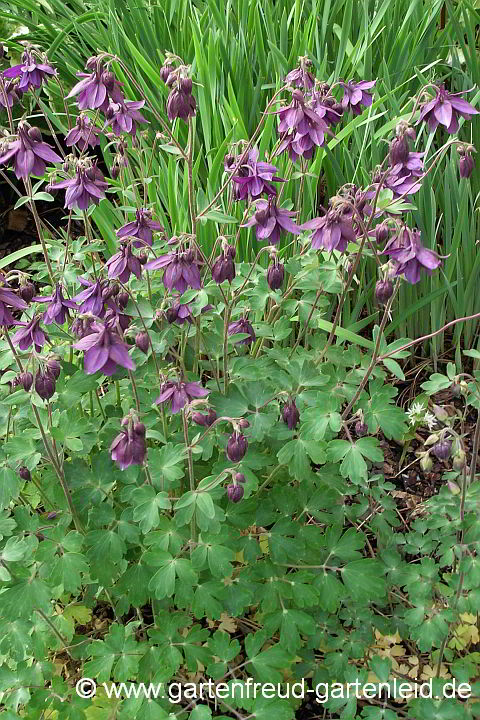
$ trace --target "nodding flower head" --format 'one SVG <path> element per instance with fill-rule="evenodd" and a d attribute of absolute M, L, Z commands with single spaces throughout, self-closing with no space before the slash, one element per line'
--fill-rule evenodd
<path fill-rule="evenodd" d="M 201 289 L 201 282 L 200 271 L 197 257 L 192 250 L 182 251 L 179 250 L 174 252 L 163 255 L 147 263 L 145 267 L 150 270 L 164 269 L 163 281 L 164 287 L 170 290 L 176 289 L 181 295 L 185 292 L 187 288 L 197 289 Z"/>
<path fill-rule="evenodd" d="M 80 110 L 92 109 L 93 110 L 99 109 L 106 112 L 110 100 L 114 102 L 123 102 L 123 95 L 120 89 L 121 85 L 115 78 L 111 71 L 105 70 L 105 67 L 100 58 L 92 57 L 87 62 L 87 69 L 93 69 L 93 73 L 77 73 L 77 76 L 82 78 L 72 89 L 65 99 L 77 96 L 77 103 Z"/>
<path fill-rule="evenodd" d="M 50 185 L 51 189 L 66 189 L 65 202 L 65 207 L 69 209 L 77 208 L 80 210 L 87 210 L 90 204 L 92 203 L 97 205 L 101 199 L 105 197 L 105 189 L 109 186 L 102 173 L 95 164 L 87 163 L 77 164 L 76 176 Z"/>
<path fill-rule="evenodd" d="M 274 199 L 270 198 L 266 200 L 261 199 L 256 202 L 256 211 L 242 227 L 255 227 L 256 236 L 257 240 L 267 240 L 271 244 L 277 244 L 280 240 L 281 236 L 284 231 L 297 235 L 301 233 L 301 229 L 290 219 L 296 215 L 295 211 L 290 211 L 278 208 Z"/>
<path fill-rule="evenodd" d="M 62 162 L 62 159 L 47 143 L 43 142 L 41 133 L 39 129 L 31 126 L 25 122 L 20 122 L 18 126 L 18 134 L 17 139 L 0 141 L 0 165 L 13 161 L 13 168 L 17 178 L 21 178 L 25 179 L 32 175 L 39 176 L 43 176 L 45 172 L 47 162 L 52 163 L 57 163 Z"/>
<path fill-rule="evenodd" d="M 465 100 L 459 96 L 464 94 L 463 92 L 455 93 L 451 93 L 447 92 L 443 84 L 439 87 L 435 87 L 435 97 L 420 106 L 420 113 L 417 124 L 424 120 L 426 121 L 430 132 L 434 132 L 439 124 L 444 125 L 448 134 L 457 133 L 459 126 L 458 118 L 462 117 L 467 120 L 470 120 L 472 115 L 479 114 L 477 110 Z"/>
<path fill-rule="evenodd" d="M 22 55 L 22 62 L 19 64 L 6 69 L 3 73 L 4 77 L 9 79 L 20 78 L 17 87 L 19 91 L 26 92 L 31 88 L 37 89 L 41 87 L 42 83 L 52 76 L 56 75 L 56 71 L 47 61 L 46 55 L 38 61 L 38 53 L 30 49 L 26 49 Z"/>
<path fill-rule="evenodd" d="M 178 413 L 183 407 L 194 399 L 206 397 L 210 391 L 202 387 L 198 382 L 168 381 L 162 385 L 159 397 L 155 400 L 155 404 L 163 404 L 167 402 L 171 402 L 171 412 L 174 414 Z"/>
<path fill-rule="evenodd" d="M 423 269 L 429 274 L 441 265 L 441 257 L 435 252 L 426 248 L 422 245 L 420 232 L 416 229 L 411 230 L 405 226 L 402 230 L 388 242 L 383 252 L 388 255 L 395 261 L 396 267 L 394 274 L 396 276 L 403 275 L 407 281 L 413 284 L 417 283 L 420 279 L 421 270 Z"/>

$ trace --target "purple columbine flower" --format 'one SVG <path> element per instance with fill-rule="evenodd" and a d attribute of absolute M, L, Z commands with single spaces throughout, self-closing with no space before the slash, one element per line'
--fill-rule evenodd
<path fill-rule="evenodd" d="M 76 118 L 76 126 L 69 131 L 65 138 L 65 144 L 69 147 L 76 145 L 82 153 L 88 146 L 94 147 L 100 144 L 97 136 L 102 132 L 100 128 L 96 127 L 92 122 L 88 116 L 82 113 Z"/>
<path fill-rule="evenodd" d="M 277 169 L 274 165 L 263 162 L 258 162 L 259 149 L 255 147 L 249 150 L 246 160 L 237 170 L 237 174 L 231 179 L 237 184 L 234 188 L 234 196 L 236 200 L 246 200 L 249 196 L 253 199 L 257 199 L 264 192 L 270 196 L 274 196 L 278 193 L 271 182 L 285 182 L 285 179 L 276 175 Z"/>
<path fill-rule="evenodd" d="M 51 163 L 62 162 L 62 159 L 47 143 L 43 142 L 41 133 L 39 129 L 35 127 L 31 127 L 25 122 L 20 122 L 18 126 L 18 136 L 16 140 L 6 140 L 0 141 L 0 166 L 13 159 L 13 167 L 17 178 L 27 178 L 32 174 L 36 176 L 42 176 L 45 172 L 47 162 Z"/>
<path fill-rule="evenodd" d="M 271 290 L 275 291 L 281 288 L 284 280 L 284 265 L 276 260 L 268 267 L 267 274 L 267 283 Z"/>
<path fill-rule="evenodd" d="M 122 238 L 128 236 L 138 238 L 138 241 L 134 243 L 134 247 L 138 248 L 147 245 L 151 247 L 153 243 L 153 231 L 164 232 L 164 227 L 159 223 L 152 220 L 152 212 L 146 208 L 136 209 L 136 217 L 135 221 L 130 222 L 121 227 L 116 233 L 118 238 Z"/>
<path fill-rule="evenodd" d="M 192 93 L 193 84 L 191 78 L 184 76 L 182 67 L 169 74 L 168 83 L 172 88 L 167 100 L 167 104 L 166 108 L 168 117 L 171 122 L 177 118 L 182 118 L 185 122 L 196 113 L 196 101 Z"/>
<path fill-rule="evenodd" d="M 420 114 L 417 124 L 424 120 L 428 123 L 429 131 L 434 132 L 441 123 L 449 134 L 456 133 L 459 127 L 458 118 L 460 116 L 469 121 L 472 115 L 477 114 L 479 111 L 459 96 L 465 94 L 462 92 L 453 94 L 446 91 L 445 86 L 441 85 L 440 87 L 435 87 L 436 97 L 420 107 Z"/>
<path fill-rule="evenodd" d="M 9 68 L 3 72 L 3 76 L 7 78 L 20 78 L 17 88 L 22 92 L 26 92 L 31 88 L 37 89 L 41 87 L 42 83 L 46 78 L 46 76 L 52 76 L 57 73 L 52 66 L 46 62 L 37 62 L 31 50 L 27 49 L 22 53 L 22 63 Z"/>
<path fill-rule="evenodd" d="M 238 431 L 234 431 L 230 436 L 227 443 L 226 453 L 228 458 L 231 462 L 238 462 L 242 460 L 245 455 L 248 448 L 248 441 L 245 435 Z"/>
<path fill-rule="evenodd" d="M 341 121 L 344 113 L 344 109 L 340 102 L 339 104 L 330 92 L 330 86 L 324 82 L 317 90 L 313 92 L 311 104 L 312 108 L 319 117 L 323 118 L 333 127 Z"/>
<path fill-rule="evenodd" d="M 312 219 L 301 226 L 303 230 L 314 230 L 312 237 L 312 249 L 324 249 L 328 251 L 338 250 L 340 252 L 344 252 L 349 242 L 355 242 L 356 238 L 356 234 L 353 224 L 353 213 L 351 209 L 345 207 L 341 202 L 329 209 L 324 216 Z"/>
<path fill-rule="evenodd" d="M 207 415 L 197 412 L 192 413 L 192 420 L 197 424 L 204 427 L 209 427 L 216 421 L 217 417 L 217 413 L 212 409 L 210 409 Z"/>
<path fill-rule="evenodd" d="M 111 322 L 104 325 L 96 321 L 91 324 L 92 332 L 88 335 L 77 342 L 73 347 L 84 352 L 84 369 L 87 374 L 92 374 L 99 371 L 108 376 L 113 375 L 119 365 L 129 370 L 135 370 L 135 364 L 131 358 L 128 351 L 128 347 L 114 330 Z"/>
<path fill-rule="evenodd" d="M 291 430 L 295 429 L 300 419 L 300 415 L 295 403 L 295 399 L 291 399 L 282 407 L 282 418 L 284 422 L 288 427 Z"/>
<path fill-rule="evenodd" d="M 40 352 L 46 340 L 48 341 L 48 336 L 39 326 L 41 319 L 41 315 L 36 315 L 27 323 L 17 323 L 24 326 L 16 332 L 12 339 L 13 344 L 18 345 L 20 350 L 25 351 L 33 344 L 35 348 L 36 352 Z"/>
<path fill-rule="evenodd" d="M 139 111 L 145 104 L 145 100 L 139 101 L 126 101 L 110 103 L 106 111 L 106 119 L 105 128 L 111 125 L 113 132 L 117 135 L 121 135 L 122 132 L 128 133 L 133 137 L 135 137 L 138 123 L 146 123 L 148 122 Z"/>
<path fill-rule="evenodd" d="M 18 324 L 10 311 L 10 307 L 20 310 L 24 310 L 28 307 L 27 303 L 13 292 L 7 281 L 2 273 L 0 273 L 0 327 L 9 327 Z"/>
<path fill-rule="evenodd" d="M 7 106 L 11 107 L 19 101 L 22 95 L 22 91 L 18 89 L 18 84 L 13 81 L 9 81 L 4 84 L 4 92 L 0 92 L 0 106 L 6 108 Z"/>
<path fill-rule="evenodd" d="M 183 252 L 179 251 L 163 255 L 149 262 L 145 265 L 146 269 L 153 270 L 164 268 L 163 283 L 165 287 L 170 290 L 176 289 L 182 295 L 188 287 L 195 289 L 201 289 L 201 280 L 199 268 L 194 252 L 191 250 Z"/>
<path fill-rule="evenodd" d="M 256 341 L 256 336 L 253 328 L 248 319 L 244 317 L 240 319 L 229 324 L 228 329 L 228 335 L 230 336 L 241 333 L 245 333 L 249 336 L 240 340 L 235 344 L 240 345 L 248 345 Z"/>
<path fill-rule="evenodd" d="M 106 263 L 108 270 L 108 278 L 117 278 L 123 283 L 127 283 L 132 273 L 140 280 L 142 270 L 142 266 L 139 258 L 133 254 L 130 242 L 123 240 L 119 251 L 108 259 Z"/>
<path fill-rule="evenodd" d="M 289 84 L 307 91 L 312 89 L 315 84 L 315 77 L 308 69 L 312 64 L 308 57 L 299 57 L 299 66 L 288 73 L 285 78 L 285 82 Z"/>
<path fill-rule="evenodd" d="M 104 307 L 105 300 L 104 296 L 108 290 L 108 281 L 98 281 L 92 282 L 87 279 L 82 277 L 77 277 L 78 281 L 87 288 L 74 296 L 73 300 L 81 303 L 78 308 L 79 313 L 83 314 L 90 313 L 98 317 L 103 317 L 105 312 Z"/>
<path fill-rule="evenodd" d="M 92 109 L 93 110 L 99 109 L 106 112 L 110 97 L 113 102 L 119 102 L 123 101 L 123 95 L 120 89 L 121 85 L 110 71 L 105 70 L 103 63 L 95 58 L 91 58 L 87 63 L 87 67 L 94 68 L 94 72 L 90 74 L 86 73 L 77 73 L 77 77 L 82 78 L 72 89 L 66 97 L 68 99 L 78 95 L 77 103 L 80 110 Z"/>
<path fill-rule="evenodd" d="M 430 275 L 433 270 L 440 266 L 441 262 L 441 257 L 435 252 L 424 247 L 421 242 L 421 233 L 417 229 L 411 230 L 410 228 L 404 227 L 401 231 L 388 242 L 383 253 L 390 256 L 397 264 L 394 275 L 398 276 L 403 274 L 407 281 L 415 285 L 420 279 L 421 270 L 424 269 Z"/>
<path fill-rule="evenodd" d="M 459 172 L 461 178 L 469 178 L 472 173 L 474 169 L 475 165 L 474 159 L 471 152 L 476 152 L 475 147 L 471 146 L 458 146 L 459 160 Z"/>
<path fill-rule="evenodd" d="M 295 162 L 299 155 L 307 159 L 312 159 L 315 148 L 324 144 L 326 134 L 333 135 L 326 121 L 315 112 L 305 101 L 303 94 L 299 89 L 292 92 L 292 100 L 291 104 L 277 111 L 280 120 L 277 130 L 283 136 L 275 155 L 277 155 L 288 149 L 290 159 Z"/>
<path fill-rule="evenodd" d="M 65 202 L 65 208 L 72 209 L 76 207 L 80 210 L 87 210 L 91 202 L 97 205 L 101 199 L 105 197 L 105 189 L 109 186 L 102 173 L 95 164 L 87 168 L 80 166 L 77 167 L 76 176 L 50 185 L 50 189 L 66 189 Z"/>
<path fill-rule="evenodd" d="M 256 236 L 257 240 L 267 240 L 271 244 L 275 244 L 279 242 L 282 231 L 286 231 L 296 235 L 301 234 L 301 228 L 296 225 L 290 218 L 297 214 L 293 211 L 288 211 L 277 207 L 275 200 L 271 198 L 268 200 L 259 199 L 256 203 L 256 211 L 242 227 L 248 227 L 255 226 Z"/>
<path fill-rule="evenodd" d="M 61 284 L 57 284 L 53 295 L 49 296 L 38 296 L 33 298 L 33 301 L 42 303 L 46 302 L 50 303 L 43 315 L 43 324 L 48 325 L 54 323 L 62 326 L 69 317 L 69 309 L 77 309 L 77 304 L 72 300 L 65 299 L 63 295 L 63 288 Z"/>
<path fill-rule="evenodd" d="M 356 83 L 350 81 L 348 82 L 342 82 L 338 83 L 344 88 L 344 94 L 341 103 L 344 109 L 351 109 L 354 115 L 360 115 L 363 111 L 362 106 L 367 107 L 372 106 L 373 97 L 371 93 L 365 92 L 376 85 L 376 81 L 363 81 Z"/>
<path fill-rule="evenodd" d="M 178 413 L 181 409 L 193 399 L 206 397 L 211 391 L 204 388 L 197 382 L 186 382 L 180 381 L 176 382 L 168 381 L 162 385 L 159 397 L 155 401 L 156 405 L 171 401 L 171 412 L 174 414 Z"/>
<path fill-rule="evenodd" d="M 235 277 L 236 273 L 234 260 L 236 253 L 235 247 L 228 245 L 226 242 L 222 250 L 222 254 L 218 257 L 212 267 L 212 277 L 217 284 L 220 284 L 227 279 L 230 284 Z"/>
<path fill-rule="evenodd" d="M 40 370 L 38 370 L 35 376 L 35 389 L 40 398 L 44 400 L 49 400 L 54 395 L 56 388 L 56 381 L 53 375 L 48 372 L 44 372 Z"/>
<path fill-rule="evenodd" d="M 232 483 L 227 486 L 227 495 L 230 501 L 234 503 L 240 502 L 244 495 L 244 488 L 242 485 L 238 485 L 234 483 Z"/>
<path fill-rule="evenodd" d="M 142 465 L 146 456 L 145 425 L 139 422 L 133 423 L 127 417 L 128 426 L 122 430 L 114 439 L 110 447 L 111 459 L 116 462 L 119 468 L 123 470 L 130 466 L 135 464 Z"/>

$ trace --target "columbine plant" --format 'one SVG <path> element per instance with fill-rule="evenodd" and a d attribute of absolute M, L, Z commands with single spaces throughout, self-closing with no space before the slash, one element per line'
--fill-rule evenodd
<path fill-rule="evenodd" d="M 423 179 L 457 145 L 462 180 L 473 172 L 473 146 L 452 137 L 429 158 L 417 141 L 412 122 L 454 134 L 479 111 L 458 95 L 431 85 L 436 97 L 413 100 L 411 122 L 398 122 L 381 167 L 364 169 L 369 182 L 340 186 L 324 206 L 308 207 L 302 192 L 309 162 L 329 163 L 324 147 L 343 124 L 372 109 L 377 80 L 339 79 L 330 85 L 315 77 L 310 60 L 303 56 L 270 100 L 252 138 L 239 138 L 225 154 L 223 183 L 209 200 L 199 186 L 196 83 L 192 68 L 170 53 L 160 73 L 168 92 L 164 116 L 154 112 L 131 70 L 107 52 L 90 58 L 65 100 L 74 117 L 63 144 L 72 154 L 62 158 L 26 120 L 14 124 L 10 106 L 56 79 L 56 71 L 44 56 L 28 48 L 19 65 L 2 73 L 0 99 L 10 122 L 0 141 L 0 167 L 22 180 L 43 248 L 46 272 L 12 270 L 0 278 L 0 324 L 2 328 L 5 413 L 0 534 L 2 652 L 10 669 L 1 687 L 9 713 L 30 701 L 50 714 L 84 716 L 84 702 L 71 687 L 78 663 L 94 681 L 178 681 L 199 672 L 218 683 L 234 678 L 291 684 L 300 674 L 317 682 L 347 682 L 360 657 L 378 678 L 412 673 L 375 652 L 376 633 L 401 638 L 432 667 L 438 691 L 445 659 L 457 673 L 451 642 L 463 614 L 477 612 L 476 522 L 478 418 L 470 449 L 465 445 L 467 408 L 478 407 L 478 378 L 436 374 L 422 386 L 428 395 L 461 385 L 461 427 L 417 400 L 407 413 L 393 403 L 398 389 L 389 379 L 405 380 L 401 362 L 422 338 L 389 343 L 385 333 L 400 287 L 440 270 L 444 256 L 434 240 L 412 224 L 412 197 L 421 192 Z M 419 439 L 425 442 L 413 461 L 427 474 L 437 460 L 446 481 L 431 504 L 432 517 L 400 526 L 383 463 L 385 442 Z M 378 303 L 378 323 L 355 344 L 341 326 L 345 298 L 360 271 L 369 273 Z M 44 181 L 49 192 L 65 190 L 66 232 L 52 239 L 38 212 L 36 194 Z M 262 698 L 243 703 L 232 693 L 219 704 L 235 717 L 294 716 L 294 701 L 282 697 L 269 709 Z M 167 698 L 118 701 L 122 716 L 167 718 L 172 709 Z M 80 629 L 100 603 L 109 626 L 95 625 L 95 638 Z M 110 168 L 92 154 L 104 138 L 115 153 Z M 172 204 L 166 213 L 152 183 L 168 183 Z M 168 177 L 148 175 L 159 152 L 171 170 Z M 457 675 L 470 678 L 476 660 L 462 653 Z M 275 136 L 261 138 L 265 118 L 274 116 Z M 63 677 L 53 667 L 53 652 L 69 666 Z M 83 223 L 83 238 L 72 237 L 72 219 Z M 210 709 L 198 703 L 191 715 L 210 717 Z M 247 242 L 254 248 L 255 262 L 243 262 Z M 419 720 L 425 717 L 413 701 L 408 713 Z M 324 707 L 333 714 L 341 707 L 330 699 Z M 341 712 L 353 718 L 356 710 L 348 705 Z M 127 85 L 138 97 L 125 99 Z M 299 192 L 287 198 L 298 180 Z"/>

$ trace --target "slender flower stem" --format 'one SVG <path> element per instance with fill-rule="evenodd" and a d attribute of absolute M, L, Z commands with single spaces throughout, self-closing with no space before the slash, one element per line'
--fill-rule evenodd
<path fill-rule="evenodd" d="M 54 276 L 48 253 L 43 235 L 43 231 L 41 221 L 37 211 L 35 201 L 33 200 L 32 185 L 29 177 L 23 180 L 24 182 L 26 191 L 30 199 L 28 205 L 32 213 L 36 227 L 37 232 L 42 248 L 46 265 L 52 286 L 55 287 L 55 283 Z"/>
<path fill-rule="evenodd" d="M 79 518 L 70 493 L 65 477 L 64 472 L 59 460 L 47 439 L 43 425 L 37 408 L 32 402 L 31 406 L 36 419 L 37 425 L 41 434 L 45 449 L 60 483 L 70 511 L 75 527 L 80 534 L 85 534 L 82 524 Z M 12 352 L 20 372 L 23 372 L 23 365 L 20 358 L 17 353 L 9 335 L 8 328 L 4 327 L 5 336 Z"/>
<path fill-rule="evenodd" d="M 359 385 L 355 394 L 345 409 L 342 414 L 342 419 L 346 420 L 366 385 L 370 376 L 379 360 L 379 352 L 383 331 L 385 327 L 393 301 L 394 300 L 400 284 L 401 278 L 399 277 L 396 281 L 394 288 L 394 292 L 386 304 L 383 317 L 379 328 L 377 337 L 371 361 L 360 384 Z"/>
<path fill-rule="evenodd" d="M 299 332 L 297 339 L 290 352 L 287 359 L 290 359 L 295 351 L 299 344 L 301 339 L 306 335 L 310 321 L 315 310 L 317 305 L 318 301 L 323 293 L 323 289 L 319 289 L 316 294 L 315 300 L 312 306 L 306 322 L 305 328 Z"/>
<path fill-rule="evenodd" d="M 193 467 L 193 460 L 192 449 L 189 444 L 188 433 L 188 426 L 185 408 L 182 411 L 182 417 L 184 440 L 187 451 L 187 456 L 189 479 L 190 491 L 195 493 L 195 481 Z M 191 539 L 195 544 L 197 540 L 197 531 L 195 515 L 193 515 L 191 522 Z"/>
<path fill-rule="evenodd" d="M 193 119 L 189 116 L 188 123 L 188 147 L 187 160 L 188 186 L 188 198 L 192 232 L 195 237 L 196 233 L 196 224 L 197 220 L 196 217 L 195 196 L 193 180 L 193 167 L 194 145 L 194 128 Z"/>
<path fill-rule="evenodd" d="M 223 353 L 224 394 L 227 395 L 228 385 L 228 330 L 232 308 L 230 304 L 225 307 L 224 324 Z"/>

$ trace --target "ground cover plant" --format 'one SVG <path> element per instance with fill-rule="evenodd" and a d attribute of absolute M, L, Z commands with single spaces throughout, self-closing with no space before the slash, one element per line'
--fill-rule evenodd
<path fill-rule="evenodd" d="M 456 718 L 478 717 L 479 525 L 477 459 L 480 438 L 478 349 L 463 347 L 471 373 L 451 362 L 427 378 L 404 410 L 396 398 L 412 350 L 449 329 L 440 324 L 427 336 L 388 338 L 402 292 L 442 272 L 450 254 L 429 230 L 417 198 L 448 167 L 459 196 L 466 197 L 476 161 L 469 129 L 476 124 L 478 91 L 457 91 L 449 74 L 420 83 L 399 112 L 373 73 L 328 78 L 318 74 L 310 56 L 300 55 L 269 90 L 267 101 L 249 131 L 232 127 L 219 145 L 209 145 L 203 81 L 177 52 L 167 52 L 157 74 L 162 102 L 151 103 L 143 81 L 119 55 L 101 51 L 84 59 L 74 83 L 66 87 L 48 53 L 28 45 L 16 64 L 2 68 L 0 92 L 5 128 L 0 143 L 0 176 L 18 192 L 17 208 L 27 207 L 35 222 L 39 244 L 3 258 L 0 294 L 2 419 L 0 547 L 0 692 L 5 717 L 86 718 L 249 717 Z M 396 445 L 422 477 L 440 468 L 438 492 L 411 513 L 400 503 L 406 498 L 385 475 L 385 454 Z M 337 156 L 359 129 L 380 124 L 388 143 L 373 166 L 360 154 L 340 184 Z M 375 316 L 353 330 L 342 321 L 355 283 L 374 287 Z M 63 204 L 65 220 L 55 229 L 38 208 L 54 201 Z M 409 682 L 409 691 L 368 693 L 365 683 L 393 683 Z M 319 198 L 310 179 L 329 172 L 329 191 Z M 268 693 L 249 693 L 252 682 L 273 684 Z M 51 98 L 62 100 L 62 114 L 52 112 Z M 418 687 L 429 681 L 431 692 L 418 697 Z M 449 327 L 463 326 L 466 318 L 457 314 Z"/>

